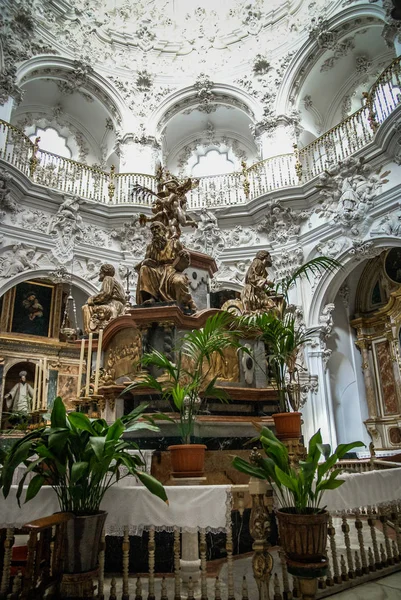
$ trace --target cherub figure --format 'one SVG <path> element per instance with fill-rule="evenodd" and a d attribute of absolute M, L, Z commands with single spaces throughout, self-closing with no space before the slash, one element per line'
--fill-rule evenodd
<path fill-rule="evenodd" d="M 158 222 L 163 224 L 167 229 L 169 238 L 179 239 L 181 235 L 181 227 L 188 226 L 197 227 L 197 223 L 186 214 L 187 208 L 187 202 L 186 193 L 195 187 L 199 184 L 199 180 L 188 178 L 181 182 L 174 177 L 166 181 L 158 183 L 158 192 L 156 193 L 149 189 L 138 184 L 133 185 L 133 195 L 145 197 L 153 196 L 156 198 L 152 208 L 153 216 L 149 217 L 143 214 L 140 215 L 140 223 L 143 227 L 146 223 Z"/>

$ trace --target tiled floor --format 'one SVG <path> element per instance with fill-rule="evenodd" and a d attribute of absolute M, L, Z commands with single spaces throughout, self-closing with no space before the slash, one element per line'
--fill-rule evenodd
<path fill-rule="evenodd" d="M 353 589 L 349 590 L 330 596 L 333 600 L 401 600 L 401 573 L 398 572 L 376 581 L 364 584 Z"/>

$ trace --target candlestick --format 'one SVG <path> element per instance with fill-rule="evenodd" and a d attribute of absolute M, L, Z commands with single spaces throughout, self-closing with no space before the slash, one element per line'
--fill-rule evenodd
<path fill-rule="evenodd" d="M 89 396 L 90 386 L 91 367 L 92 353 L 92 349 L 93 333 L 90 333 L 89 336 L 88 347 L 87 362 L 86 383 L 86 384 L 85 394 L 87 398 Z"/>
<path fill-rule="evenodd" d="M 82 377 L 84 361 L 85 345 L 85 339 L 82 339 L 81 342 L 80 358 L 79 365 L 78 377 L 77 388 L 77 398 L 79 398 L 81 394 L 82 382 Z"/>
<path fill-rule="evenodd" d="M 103 329 L 100 329 L 99 333 L 97 349 L 96 363 L 95 372 L 94 393 L 94 394 L 98 395 L 98 391 L 100 372 L 100 362 L 102 350 Z"/>
<path fill-rule="evenodd" d="M 46 356 L 43 360 L 43 382 L 42 403 L 41 408 L 46 410 L 47 408 L 47 360 Z"/>
<path fill-rule="evenodd" d="M 42 359 L 39 359 L 38 369 L 37 386 L 36 400 L 34 409 L 35 411 L 39 410 L 40 406 L 41 406 L 42 386 L 42 373 L 43 375 L 42 366 Z"/>
<path fill-rule="evenodd" d="M 32 402 L 31 407 L 31 411 L 29 412 L 34 412 L 35 408 L 37 391 L 37 387 L 38 367 L 38 363 L 36 363 L 35 366 L 34 384 L 33 389 L 33 394 L 31 402 Z"/>

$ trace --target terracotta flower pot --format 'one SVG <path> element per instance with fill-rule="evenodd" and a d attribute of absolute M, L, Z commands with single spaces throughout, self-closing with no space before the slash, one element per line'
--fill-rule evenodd
<path fill-rule="evenodd" d="M 317 514 L 294 514 L 286 511 L 286 509 L 282 509 L 275 512 L 279 528 L 280 544 L 289 559 L 299 562 L 306 563 L 317 563 L 326 557 L 327 534 L 329 515 L 327 511 Z"/>
<path fill-rule="evenodd" d="M 206 445 L 200 444 L 183 444 L 181 445 L 174 445 L 167 447 L 170 452 L 172 468 L 172 475 L 177 478 L 182 477 L 201 477 L 204 473 L 204 466 Z"/>
<path fill-rule="evenodd" d="M 301 434 L 301 412 L 287 412 L 285 413 L 276 413 L 272 415 L 275 425 L 276 436 L 281 440 L 286 439 L 296 438 L 300 438 Z"/>
<path fill-rule="evenodd" d="M 64 567 L 64 573 L 82 573 L 95 570 L 98 562 L 99 547 L 102 533 L 107 515 L 106 511 L 101 511 L 95 515 L 76 516 L 66 523 Z"/>

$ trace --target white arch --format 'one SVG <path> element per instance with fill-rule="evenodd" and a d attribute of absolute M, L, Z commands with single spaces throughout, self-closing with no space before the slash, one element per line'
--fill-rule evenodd
<path fill-rule="evenodd" d="M 44 69 L 58 69 L 67 73 L 72 71 L 74 67 L 74 61 L 65 57 L 50 55 L 40 55 L 31 58 L 20 65 L 17 71 L 16 80 L 19 85 L 45 77 L 52 76 L 42 71 Z M 102 94 L 96 94 L 96 97 L 99 101 L 106 109 L 115 122 L 121 120 L 127 112 L 126 106 L 122 98 L 116 89 L 110 82 L 101 75 L 94 71 L 88 77 L 88 81 L 98 87 Z M 105 100 L 109 101 L 115 111 L 111 111 Z M 103 99 L 102 95 L 106 96 Z"/>
<path fill-rule="evenodd" d="M 181 111 L 189 107 L 199 104 L 197 97 L 198 91 L 194 86 L 188 86 L 169 94 L 155 110 L 150 117 L 148 123 L 148 129 L 149 135 L 155 136 L 159 133 L 157 128 L 163 123 L 162 129 L 164 129 L 171 118 Z M 260 102 L 243 90 L 233 85 L 219 83 L 213 85 L 212 91 L 215 96 L 213 103 L 223 105 L 228 103 L 226 99 L 229 97 L 238 102 L 237 108 L 245 113 L 250 118 L 252 122 L 257 121 L 262 118 L 263 108 Z M 172 111 L 170 115 L 167 114 Z"/>
<path fill-rule="evenodd" d="M 282 113 L 287 114 L 292 107 L 290 101 L 291 93 L 302 66 L 308 65 L 308 71 L 304 77 L 307 77 L 309 71 L 313 66 L 320 55 L 316 40 L 308 37 L 305 42 L 296 53 L 287 69 L 276 98 L 275 107 L 277 113 Z M 374 17 L 384 25 L 386 21 L 385 12 L 382 6 L 368 3 L 349 6 L 327 19 L 327 29 L 331 31 L 357 19 L 363 17 Z M 316 55 L 314 62 L 307 60 L 313 51 Z M 343 32 L 343 37 L 349 35 L 350 31 L 348 30 Z M 378 23 L 372 23 L 373 26 Z"/>
<path fill-rule="evenodd" d="M 25 281 L 41 278 L 49 278 L 49 268 L 42 268 L 40 269 L 26 270 L 8 279 L 0 285 L 0 297 L 15 286 Z M 98 290 L 97 287 L 92 283 L 87 281 L 83 278 L 74 274 L 72 276 L 72 284 L 89 295 L 97 294 Z"/>
<path fill-rule="evenodd" d="M 344 281 L 354 269 L 356 265 L 355 254 L 350 253 L 352 249 L 348 249 L 336 258 L 342 264 L 342 268 L 333 273 L 327 272 L 321 278 L 312 297 L 307 320 L 308 326 L 319 326 L 319 318 L 325 305 L 334 301 L 338 291 Z M 383 249 L 390 247 L 401 247 L 401 239 L 389 236 L 364 240 L 364 243 L 373 242 L 372 248 Z M 370 254 L 366 259 L 374 258 Z"/>

